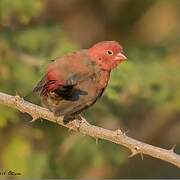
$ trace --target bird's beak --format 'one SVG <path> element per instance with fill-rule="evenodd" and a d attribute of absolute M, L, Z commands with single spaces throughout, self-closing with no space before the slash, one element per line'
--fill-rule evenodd
<path fill-rule="evenodd" d="M 124 54 L 120 53 L 118 53 L 115 58 L 115 60 L 118 60 L 116 61 L 121 60 L 122 61 L 123 60 L 127 60 L 127 58 Z"/>

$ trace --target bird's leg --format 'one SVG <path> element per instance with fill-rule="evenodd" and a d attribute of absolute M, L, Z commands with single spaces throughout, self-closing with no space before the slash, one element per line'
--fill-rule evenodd
<path fill-rule="evenodd" d="M 84 118 L 80 115 L 82 114 L 77 114 L 76 117 L 77 120 L 82 121 L 83 119 Z"/>
<path fill-rule="evenodd" d="M 76 120 L 81 121 L 82 119 L 82 117 L 78 114 L 71 114 L 73 115 L 64 116 L 63 121 L 64 124 L 66 124 L 76 119 Z"/>
<path fill-rule="evenodd" d="M 71 115 L 69 116 L 64 116 L 63 121 L 64 124 L 67 124 L 75 119 L 75 117 Z"/>
<path fill-rule="evenodd" d="M 76 116 L 75 122 L 76 120 L 76 126 L 78 131 L 79 131 L 82 124 L 85 123 L 89 123 L 81 116 L 83 115 L 79 114 Z"/>

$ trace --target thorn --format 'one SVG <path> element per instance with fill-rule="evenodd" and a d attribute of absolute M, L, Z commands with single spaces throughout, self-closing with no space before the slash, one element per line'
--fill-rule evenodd
<path fill-rule="evenodd" d="M 16 95 L 14 96 L 19 96 L 18 92 L 16 90 Z"/>
<path fill-rule="evenodd" d="M 15 97 L 16 102 L 17 101 L 21 99 L 21 97 L 20 96 L 16 94 Z"/>
<path fill-rule="evenodd" d="M 129 131 L 130 130 L 126 130 L 123 134 L 125 137 Z"/>
<path fill-rule="evenodd" d="M 144 153 L 140 152 L 141 160 L 143 160 L 143 154 Z"/>
<path fill-rule="evenodd" d="M 32 116 L 32 120 L 29 122 L 32 123 L 38 119 L 38 117 L 34 116 Z"/>
<path fill-rule="evenodd" d="M 95 137 L 96 143 L 97 146 L 98 144 L 98 140 L 100 139 L 96 138 Z"/>
<path fill-rule="evenodd" d="M 123 134 L 123 132 L 119 129 L 118 128 L 115 132 L 117 136 L 119 136 Z"/>
<path fill-rule="evenodd" d="M 176 145 L 175 143 L 169 151 L 173 153 L 174 153 L 174 152 Z"/>
<path fill-rule="evenodd" d="M 79 131 L 82 121 L 80 120 L 75 120 L 75 126 L 77 127 L 78 131 Z"/>
<path fill-rule="evenodd" d="M 131 154 L 127 157 L 130 158 L 138 154 L 138 153 L 135 149 L 131 149 Z"/>
<path fill-rule="evenodd" d="M 84 117 L 80 114 L 79 117 L 80 115 L 80 124 L 84 123 L 88 123 Z"/>
<path fill-rule="evenodd" d="M 82 120 L 83 118 L 82 114 L 79 114 L 79 116 Z"/>
<path fill-rule="evenodd" d="M 68 129 L 68 133 L 69 133 L 74 130 L 73 129 L 73 128 L 69 127 Z"/>

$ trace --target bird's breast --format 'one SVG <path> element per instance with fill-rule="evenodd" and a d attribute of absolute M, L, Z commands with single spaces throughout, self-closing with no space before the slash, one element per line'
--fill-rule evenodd
<path fill-rule="evenodd" d="M 101 87 L 105 88 L 107 85 L 109 80 L 110 74 L 108 71 L 102 71 L 100 74 L 100 82 L 99 82 Z"/>
<path fill-rule="evenodd" d="M 93 87 L 92 89 L 94 93 L 94 95 L 99 97 L 100 96 L 101 96 L 107 85 L 109 80 L 110 73 L 106 71 L 99 71 L 98 73 L 94 74 L 94 75 L 91 82 L 91 86 Z"/>

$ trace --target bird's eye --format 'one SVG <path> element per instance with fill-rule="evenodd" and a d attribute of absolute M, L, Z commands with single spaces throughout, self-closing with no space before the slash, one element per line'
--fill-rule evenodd
<path fill-rule="evenodd" d="M 108 55 L 113 55 L 113 51 L 109 50 L 107 52 Z"/>

